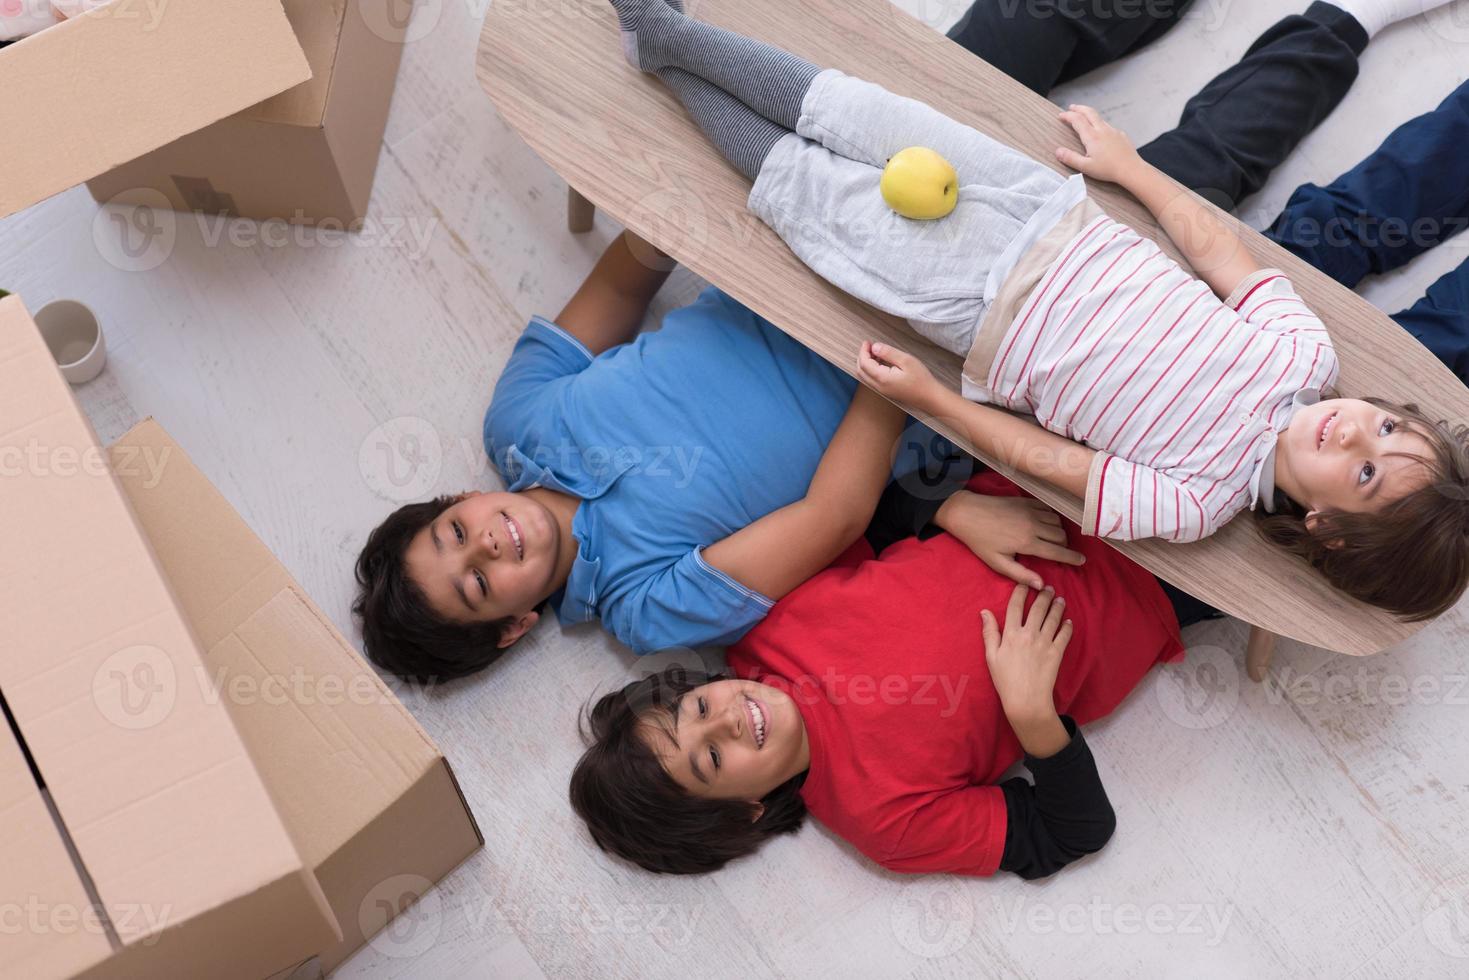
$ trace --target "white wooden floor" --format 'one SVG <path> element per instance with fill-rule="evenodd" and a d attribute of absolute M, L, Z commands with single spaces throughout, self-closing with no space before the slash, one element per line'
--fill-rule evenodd
<path fill-rule="evenodd" d="M 1469 618 L 1464 604 L 1398 650 L 1359 662 L 1290 643 L 1279 654 L 1273 682 L 1258 688 L 1243 678 L 1239 623 L 1209 623 L 1192 634 L 1188 663 L 1153 675 L 1116 716 L 1089 733 L 1120 817 L 1120 831 L 1104 853 L 1045 883 L 904 878 L 874 869 L 817 825 L 712 878 L 659 879 L 610 862 L 590 847 L 566 803 L 566 777 L 579 749 L 573 718 L 587 696 L 628 679 L 640 665 L 598 630 L 543 627 L 487 674 L 432 691 L 403 690 L 403 698 L 452 759 L 488 844 L 412 913 L 414 930 L 398 930 L 348 961 L 341 977 L 946 976 L 1448 977 L 1469 975 Z M 160 419 L 349 636 L 350 566 L 365 535 L 397 498 L 494 484 L 477 436 L 491 384 L 530 314 L 554 315 L 619 228 L 600 214 L 594 233 L 574 238 L 564 230 L 564 186 L 500 121 L 473 79 L 472 56 L 487 0 L 418 0 L 365 234 L 343 242 L 305 232 L 303 241 L 249 241 L 179 215 L 171 251 L 130 258 L 119 253 L 113 219 L 77 189 L 0 223 L 0 282 L 36 307 L 56 297 L 79 297 L 102 312 L 111 353 L 108 371 L 78 393 L 105 441 L 148 414 Z M 1243 212 L 1259 227 L 1301 180 L 1328 180 L 1466 78 L 1469 1 L 1389 30 L 1372 45 L 1352 96 Z M 1295 0 L 1201 0 L 1187 21 L 1153 49 L 1057 93 L 1058 100 L 1092 102 L 1139 138 L 1165 130 L 1189 96 Z M 1469 256 L 1467 236 L 1366 291 L 1390 312 L 1413 301 L 1436 276 Z M 941 30 L 960 16 L 962 0 L 903 0 L 901 5 Z M 693 297 L 703 284 L 680 269 L 657 300 L 649 322 Z M 578 17 L 599 0 L 540 5 Z"/>

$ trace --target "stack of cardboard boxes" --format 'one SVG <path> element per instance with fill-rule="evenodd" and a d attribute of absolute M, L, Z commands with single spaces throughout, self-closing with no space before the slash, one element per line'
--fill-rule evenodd
<path fill-rule="evenodd" d="M 7 886 L 0 898 L 0 974 L 31 977 L 269 976 L 304 962 L 324 971 L 333 967 L 483 843 L 446 760 L 395 697 L 158 424 L 145 420 L 106 451 L 100 446 L 18 296 L 0 298 L 0 542 L 0 692 L 7 721 L 0 729 L 0 862 Z"/>
<path fill-rule="evenodd" d="M 151 204 L 164 201 L 176 209 L 309 224 L 332 222 L 356 228 L 365 216 L 412 0 L 167 0 L 113 0 L 0 51 L 0 175 L 0 218 L 85 181 L 98 201 Z"/>
<path fill-rule="evenodd" d="M 270 977 L 328 972 L 483 843 L 447 762 L 410 715 L 160 426 L 145 420 L 108 449 L 100 446 L 18 296 L 0 296 L 0 815 L 0 975 L 32 977 Z M 0 51 L 0 217 L 87 180 L 98 200 L 165 201 L 176 208 L 309 223 L 360 224 L 366 209 L 409 9 L 407 0 L 115 0 Z"/>

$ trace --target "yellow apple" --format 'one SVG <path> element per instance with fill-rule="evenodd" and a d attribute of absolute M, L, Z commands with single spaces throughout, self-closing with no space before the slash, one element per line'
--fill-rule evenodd
<path fill-rule="evenodd" d="M 954 167 L 940 154 L 928 147 L 914 146 L 902 150 L 888 160 L 881 176 L 880 189 L 885 201 L 896 213 L 911 219 L 925 220 L 941 218 L 953 211 L 958 199 L 959 179 Z"/>

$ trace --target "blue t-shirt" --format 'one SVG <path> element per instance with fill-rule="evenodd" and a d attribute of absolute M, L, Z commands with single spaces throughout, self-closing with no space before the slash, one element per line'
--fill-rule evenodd
<path fill-rule="evenodd" d="M 766 615 L 774 601 L 706 564 L 701 550 L 804 495 L 821 457 L 850 404 L 856 381 L 717 289 L 710 286 L 690 305 L 667 313 L 662 328 L 593 357 L 585 346 L 549 320 L 535 316 L 521 336 L 495 389 L 484 425 L 485 449 L 513 492 L 543 485 L 582 498 L 571 528 L 580 548 L 565 588 L 554 607 L 565 625 L 600 618 L 612 634 L 640 654 L 673 647 L 732 643 Z"/>

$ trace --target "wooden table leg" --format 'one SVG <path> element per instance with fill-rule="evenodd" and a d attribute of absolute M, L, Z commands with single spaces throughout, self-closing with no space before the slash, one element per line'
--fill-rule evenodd
<path fill-rule="evenodd" d="M 1246 662 L 1247 672 L 1250 679 L 1258 683 L 1264 680 L 1273 659 L 1278 636 L 1259 627 L 1251 626 L 1246 649 Z"/>
<path fill-rule="evenodd" d="M 568 186 L 568 227 L 571 232 L 580 234 L 592 230 L 595 211 L 595 205 L 572 187 Z"/>

